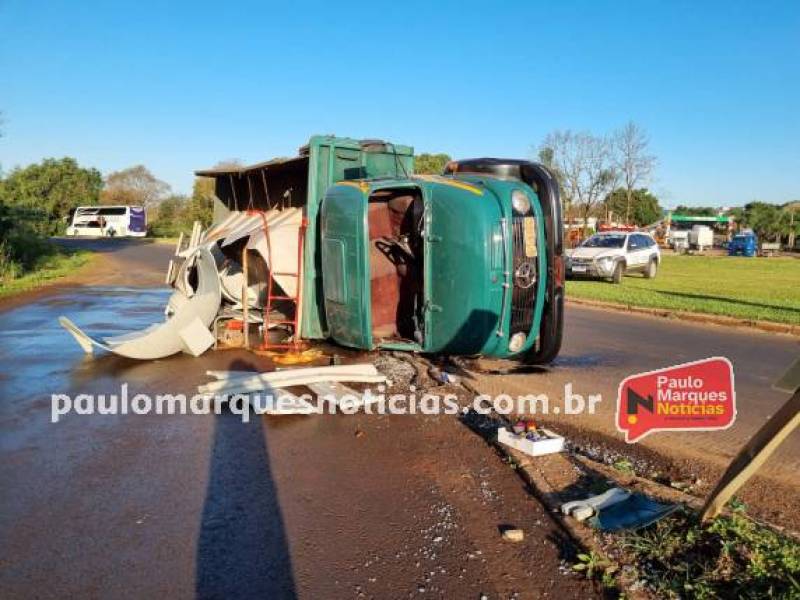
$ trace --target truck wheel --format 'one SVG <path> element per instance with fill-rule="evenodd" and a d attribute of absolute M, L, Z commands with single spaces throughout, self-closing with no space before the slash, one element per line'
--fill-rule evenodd
<path fill-rule="evenodd" d="M 611 280 L 612 284 L 621 284 L 624 272 L 624 265 L 622 262 L 618 262 L 615 267 Z"/>
<path fill-rule="evenodd" d="M 657 262 L 655 259 L 651 259 L 644 273 L 645 278 L 650 279 L 655 278 L 657 271 Z"/>

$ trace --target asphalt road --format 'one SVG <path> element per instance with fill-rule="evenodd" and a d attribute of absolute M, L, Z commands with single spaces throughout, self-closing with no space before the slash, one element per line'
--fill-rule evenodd
<path fill-rule="evenodd" d="M 51 393 L 118 393 L 125 382 L 130 393 L 191 393 L 210 369 L 267 369 L 266 359 L 237 351 L 211 352 L 198 359 L 182 356 L 142 364 L 107 355 L 87 358 L 55 319 L 64 313 L 90 332 L 109 334 L 139 328 L 159 318 L 168 292 L 160 286 L 171 245 L 117 240 L 89 242 L 102 258 L 74 280 L 7 305 L 0 315 L 0 519 L 0 597 L 325 597 L 512 597 L 591 597 L 598 592 L 581 579 L 565 574 L 562 560 L 572 551 L 559 529 L 500 459 L 453 417 L 328 416 L 265 418 L 244 424 L 234 415 L 71 415 L 51 424 Z M 800 350 L 795 339 L 569 306 L 564 352 L 554 368 L 544 373 L 480 376 L 479 385 L 509 394 L 544 391 L 556 396 L 568 381 L 578 393 L 603 393 L 599 414 L 563 423 L 620 438 L 613 428 L 613 396 L 620 379 L 633 373 L 714 355 L 728 356 L 735 366 L 740 418 L 731 430 L 710 434 L 656 434 L 642 445 L 686 460 L 722 464 L 785 398 L 768 386 Z M 769 476 L 796 493 L 799 439 L 796 433 L 769 464 Z M 497 528 L 511 523 L 526 530 L 526 541 L 515 546 L 501 541 Z"/>
<path fill-rule="evenodd" d="M 546 373 L 485 375 L 478 379 L 480 391 L 512 394 L 545 393 L 561 405 L 566 384 L 572 384 L 573 394 L 602 394 L 595 415 L 548 415 L 548 420 L 595 430 L 623 440 L 615 427 L 616 394 L 619 384 L 626 376 L 716 356 L 725 356 L 733 363 L 737 404 L 737 418 L 733 425 L 724 431 L 704 432 L 654 433 L 640 442 L 642 446 L 675 456 L 684 456 L 725 465 L 761 425 L 788 399 L 789 395 L 772 389 L 772 385 L 800 354 L 800 342 L 797 338 L 745 329 L 736 329 L 571 305 L 567 309 L 564 345 L 554 367 Z M 800 469 L 800 431 L 795 431 L 765 466 L 764 473 L 784 481 L 794 481 Z"/>
<path fill-rule="evenodd" d="M 63 313 L 92 333 L 108 334 L 137 329 L 160 318 L 168 291 L 157 286 L 172 248 L 167 245 L 119 241 L 89 243 L 102 254 L 99 262 L 70 282 L 19 300 L 0 311 L 0 566 L 0 598 L 251 598 L 488 597 L 492 598 L 599 597 L 599 590 L 565 566 L 575 550 L 541 505 L 530 496 L 519 479 L 484 442 L 452 416 L 353 416 L 265 417 L 246 423 L 232 413 L 202 415 L 70 414 L 55 424 L 51 422 L 51 394 L 121 394 L 121 384 L 127 384 L 131 399 L 135 394 L 193 393 L 208 369 L 267 369 L 267 359 L 239 351 L 210 352 L 197 359 L 182 355 L 151 362 L 134 362 L 110 355 L 87 357 L 55 320 Z M 500 526 L 520 526 L 527 534 L 519 545 L 501 541 Z"/>

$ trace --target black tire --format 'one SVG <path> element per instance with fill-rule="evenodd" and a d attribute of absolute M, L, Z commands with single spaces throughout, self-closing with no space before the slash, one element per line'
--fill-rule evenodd
<path fill-rule="evenodd" d="M 620 261 L 615 266 L 613 274 L 610 281 L 614 284 L 621 284 L 624 273 L 625 268 L 624 263 Z"/>
<path fill-rule="evenodd" d="M 648 279 L 652 279 L 656 277 L 657 272 L 658 268 L 657 259 L 651 259 L 647 267 L 644 272 L 644 277 Z"/>

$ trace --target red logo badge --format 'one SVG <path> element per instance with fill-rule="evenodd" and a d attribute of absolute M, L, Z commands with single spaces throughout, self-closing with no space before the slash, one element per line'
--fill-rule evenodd
<path fill-rule="evenodd" d="M 633 443 L 656 431 L 680 431 L 699 430 L 704 431 L 726 429 L 734 422 L 736 414 L 733 367 L 729 360 L 723 357 L 714 357 L 630 376 L 623 380 L 619 386 L 616 421 L 618 430 L 625 433 L 627 443 Z"/>

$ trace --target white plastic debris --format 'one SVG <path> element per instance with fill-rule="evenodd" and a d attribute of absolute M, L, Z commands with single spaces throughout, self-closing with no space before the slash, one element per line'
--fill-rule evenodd
<path fill-rule="evenodd" d="M 173 296 L 169 304 L 173 313 L 164 321 L 150 326 L 141 331 L 100 339 L 94 338 L 85 333 L 66 317 L 59 317 L 59 323 L 70 332 L 86 353 L 92 353 L 94 346 L 125 357 L 140 359 L 159 359 L 187 349 L 191 354 L 190 345 L 195 351 L 209 339 L 202 340 L 198 335 L 195 323 L 197 321 L 208 330 L 219 309 L 221 301 L 220 283 L 214 259 L 209 250 L 201 248 L 196 254 L 194 261 L 186 260 L 181 267 L 181 271 L 193 263 L 197 269 L 197 286 L 190 298 L 176 291 L 177 297 Z M 187 329 L 188 345 L 180 333 Z"/>
<path fill-rule="evenodd" d="M 194 318 L 187 326 L 180 330 L 179 334 L 184 345 L 183 350 L 187 353 L 196 357 L 201 355 L 213 345 L 215 341 L 215 337 L 203 323 L 199 318 Z"/>
<path fill-rule="evenodd" d="M 356 365 L 342 365 L 323 367 L 296 368 L 250 375 L 227 377 L 219 377 L 220 373 L 215 373 L 217 380 L 198 387 L 198 392 L 223 395 L 246 394 L 252 392 L 257 392 L 272 387 L 289 387 L 297 385 L 306 385 L 322 382 L 350 382 L 383 383 L 386 379 L 384 375 L 379 374 L 373 364 L 358 364 Z"/>
<path fill-rule="evenodd" d="M 564 515 L 570 515 L 578 521 L 584 521 L 603 509 L 628 499 L 631 493 L 621 488 L 616 487 L 608 490 L 604 493 L 581 500 L 567 502 L 561 506 L 561 510 Z"/>
<path fill-rule="evenodd" d="M 279 415 L 303 415 L 312 414 L 315 410 L 315 406 L 303 399 L 296 396 L 288 391 L 278 388 L 279 389 L 270 389 L 268 393 L 264 393 L 248 396 L 248 401 L 256 414 Z"/>
<path fill-rule="evenodd" d="M 328 402 L 340 408 L 345 411 L 350 410 L 358 410 L 368 404 L 373 404 L 379 400 L 377 396 L 370 394 L 362 394 L 354 390 L 349 387 L 336 382 L 327 381 L 309 384 L 308 386 L 314 394 Z"/>
<path fill-rule="evenodd" d="M 230 246 L 238 241 L 245 241 L 245 248 L 259 253 L 280 290 L 272 293 L 296 299 L 302 282 L 302 267 L 298 260 L 303 222 L 303 212 L 301 208 L 291 207 L 281 210 L 272 209 L 263 213 L 256 211 L 234 211 L 204 233 L 200 223 L 195 221 L 189 238 L 180 237 L 166 273 L 165 282 L 175 290 L 167 303 L 164 322 L 154 324 L 141 331 L 105 338 L 96 338 L 87 334 L 65 316 L 58 318 L 61 325 L 70 332 L 85 352 L 90 353 L 96 347 L 127 357 L 139 359 L 158 359 L 183 351 L 197 357 L 216 343 L 217 321 L 234 320 L 263 325 L 261 314 L 264 307 L 267 281 L 249 281 L 246 287 L 243 269 L 230 254 Z M 259 389 L 259 382 L 241 380 L 242 390 Z M 297 323 L 302 322 L 302 303 L 297 301 L 293 315 Z M 296 340 L 303 332 L 293 331 Z M 245 328 L 245 339 L 251 329 Z M 368 382 L 378 382 L 373 376 Z M 282 326 L 271 322 L 271 327 Z M 325 381 L 315 378 L 312 382 Z"/>
<path fill-rule="evenodd" d="M 526 438 L 524 434 L 516 434 L 507 430 L 506 427 L 499 427 L 497 433 L 499 442 L 505 445 L 520 451 L 531 456 L 539 456 L 559 452 L 563 450 L 564 446 L 564 438 L 549 430 L 542 428 L 539 430 L 547 436 L 545 439 L 531 440 Z"/>

